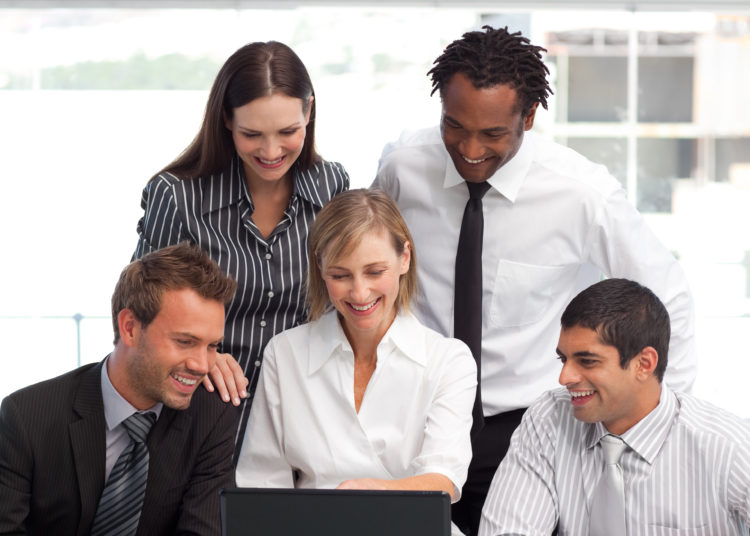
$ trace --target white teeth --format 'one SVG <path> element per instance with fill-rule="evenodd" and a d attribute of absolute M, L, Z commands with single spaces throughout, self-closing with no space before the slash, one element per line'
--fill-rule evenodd
<path fill-rule="evenodd" d="M 486 158 L 479 159 L 475 160 L 470 159 L 464 156 L 461 157 L 468 163 L 473 164 L 478 164 L 486 160 Z"/>
<path fill-rule="evenodd" d="M 594 393 L 594 392 L 595 391 L 592 390 L 588 391 L 575 391 L 577 392 L 570 391 L 570 394 L 572 398 L 583 397 L 588 396 Z"/>
<path fill-rule="evenodd" d="M 283 159 L 281 157 L 275 160 L 267 160 L 260 158 L 259 157 L 260 162 L 266 165 L 274 165 L 278 163 Z"/>
<path fill-rule="evenodd" d="M 173 373 L 172 377 L 184 385 L 191 386 L 195 384 L 196 384 L 197 380 L 184 378 Z"/>
<path fill-rule="evenodd" d="M 350 303 L 351 307 L 357 311 L 365 311 L 370 309 L 377 303 L 379 299 L 377 299 L 372 302 L 366 305 L 362 306 L 355 305 Z"/>

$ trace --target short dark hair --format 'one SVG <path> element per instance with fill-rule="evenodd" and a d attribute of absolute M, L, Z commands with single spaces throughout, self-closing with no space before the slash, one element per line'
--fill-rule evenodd
<path fill-rule="evenodd" d="M 159 173 L 169 172 L 181 179 L 197 178 L 221 172 L 229 163 L 236 153 L 231 133 L 225 126 L 225 118 L 232 120 L 235 109 L 259 98 L 279 94 L 301 99 L 304 113 L 310 105 L 310 115 L 302 151 L 294 166 L 302 171 L 310 169 L 320 158 L 315 149 L 315 126 L 316 104 L 315 99 L 308 105 L 310 97 L 314 97 L 314 89 L 308 72 L 302 61 L 291 48 L 279 41 L 250 43 L 240 48 L 229 57 L 218 73 L 210 91 L 201 128 L 195 138 L 182 154 Z"/>
<path fill-rule="evenodd" d="M 547 80 L 549 70 L 542 60 L 541 52 L 547 49 L 531 44 L 520 32 L 510 33 L 506 27 L 497 29 L 485 25 L 482 31 L 471 31 L 463 34 L 462 38 L 450 43 L 439 57 L 434 61 L 432 69 L 427 73 L 432 79 L 432 94 L 439 90 L 442 96 L 444 89 L 454 74 L 460 72 L 466 75 L 477 90 L 502 85 L 508 85 L 517 92 L 523 118 L 528 115 L 534 103 L 539 103 L 547 110 L 547 98 L 552 92 Z"/>
<path fill-rule="evenodd" d="M 145 327 L 152 322 L 161 309 L 162 297 L 165 291 L 172 290 L 192 289 L 203 298 L 220 302 L 226 306 L 233 298 L 237 285 L 235 281 L 224 274 L 216 262 L 198 246 L 185 242 L 171 246 L 149 253 L 125 267 L 121 273 L 113 294 L 111 302 L 115 345 L 120 337 L 118 322 L 119 312 L 126 308 L 132 311 L 136 319 Z"/>
<path fill-rule="evenodd" d="M 658 354 L 658 362 L 654 373 L 660 383 L 663 379 L 668 360 L 668 350 L 671 330 L 669 315 L 664 305 L 652 291 L 636 282 L 625 279 L 612 278 L 601 281 L 585 289 L 573 299 L 562 314 L 561 323 L 563 329 L 579 326 L 595 330 L 603 343 L 615 347 L 619 352 L 621 368 L 626 369 L 629 363 L 644 347 L 652 346 Z"/>

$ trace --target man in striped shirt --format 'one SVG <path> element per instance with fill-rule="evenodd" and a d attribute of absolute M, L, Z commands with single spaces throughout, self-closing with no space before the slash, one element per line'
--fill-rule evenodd
<path fill-rule="evenodd" d="M 550 535 L 557 524 L 559 535 L 594 536 L 618 534 L 613 517 L 608 528 L 593 531 L 589 525 L 601 510 L 597 486 L 605 471 L 601 440 L 606 436 L 616 436 L 626 444 L 617 468 L 624 481 L 624 524 L 619 533 L 629 535 L 746 535 L 750 520 L 750 425 L 739 418 L 690 396 L 672 391 L 662 383 L 670 334 L 669 315 L 661 302 L 649 289 L 626 279 L 607 279 L 587 288 L 572 300 L 561 317 L 562 328 L 557 353 L 563 365 L 559 380 L 565 388 L 546 392 L 528 410 L 512 439 L 510 449 L 495 475 L 483 509 L 480 536 L 519 535 Z"/>

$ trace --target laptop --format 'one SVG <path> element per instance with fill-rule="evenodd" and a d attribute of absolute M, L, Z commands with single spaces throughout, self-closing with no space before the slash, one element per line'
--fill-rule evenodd
<path fill-rule="evenodd" d="M 450 512 L 450 496 L 445 492 L 349 490 L 247 488 L 221 490 L 222 536 L 296 536 L 305 535 L 318 536 L 450 536 L 451 529 Z"/>

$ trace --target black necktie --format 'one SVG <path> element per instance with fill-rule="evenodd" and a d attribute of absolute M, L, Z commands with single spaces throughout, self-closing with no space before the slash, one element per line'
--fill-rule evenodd
<path fill-rule="evenodd" d="M 151 427 L 157 418 L 154 412 L 135 413 L 122 422 L 132 440 L 118 458 L 103 489 L 91 531 L 91 536 L 108 535 L 129 536 L 136 533 L 146 489 L 148 473 L 149 454 L 145 441 Z"/>
<path fill-rule="evenodd" d="M 454 324 L 454 336 L 467 344 L 475 359 L 477 366 L 477 387 L 473 413 L 473 423 L 471 431 L 472 443 L 483 426 L 483 418 L 481 392 L 481 350 L 482 328 L 482 260 L 483 226 L 482 198 L 490 187 L 489 183 L 485 181 L 480 183 L 466 182 L 470 196 L 465 208 L 460 232 L 456 258 L 455 273 Z"/>

